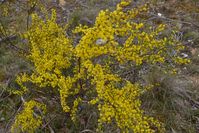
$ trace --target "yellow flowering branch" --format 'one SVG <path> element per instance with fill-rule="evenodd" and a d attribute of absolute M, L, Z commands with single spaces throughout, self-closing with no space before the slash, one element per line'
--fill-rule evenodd
<path fill-rule="evenodd" d="M 33 64 L 35 68 L 31 74 L 25 74 L 18 77 L 18 83 L 21 87 L 21 92 L 17 90 L 16 94 L 20 94 L 29 93 L 28 88 L 24 87 L 23 82 L 30 82 L 42 88 L 49 86 L 58 91 L 60 96 L 60 103 L 63 109 L 63 111 L 71 114 L 71 118 L 75 123 L 79 104 L 81 104 L 83 100 L 88 100 L 87 104 L 92 105 L 96 104 L 99 110 L 98 131 L 103 131 L 104 129 L 103 124 L 116 123 L 117 127 L 123 132 L 148 133 L 160 132 L 164 132 L 164 128 L 162 123 L 149 116 L 145 115 L 144 110 L 141 109 L 141 101 L 139 98 L 142 93 L 150 90 L 151 87 L 144 87 L 138 83 L 134 83 L 124 78 L 118 73 L 113 70 L 114 68 L 111 64 L 117 64 L 114 66 L 126 65 L 130 64 L 136 67 L 144 64 L 158 64 L 167 65 L 168 61 L 176 65 L 186 63 L 190 60 L 178 56 L 183 47 L 176 41 L 172 37 L 164 38 L 158 36 L 166 29 L 165 25 L 161 24 L 152 30 L 146 30 L 147 28 L 145 23 L 135 21 L 140 12 L 145 13 L 147 12 L 147 5 L 129 10 L 125 7 L 130 6 L 130 0 L 122 0 L 117 6 L 115 11 L 102 10 L 97 17 L 95 23 L 92 27 L 84 26 L 80 25 L 73 30 L 73 34 L 82 33 L 81 39 L 76 46 L 73 45 L 71 40 L 65 36 L 65 29 L 59 26 L 56 22 L 56 14 L 53 10 L 51 17 L 46 17 L 45 22 L 35 14 L 32 15 L 32 24 L 28 31 L 24 34 L 24 38 L 28 40 L 30 47 L 30 54 L 28 57 Z M 22 120 L 24 115 L 26 115 L 36 103 L 32 103 L 33 105 L 29 107 L 22 113 L 18 117 Z M 93 92 L 94 98 L 88 97 L 86 92 Z M 25 124 L 24 130 L 28 129 L 25 123 L 16 121 L 16 123 Z M 176 55 L 171 55 L 172 50 L 175 50 Z M 30 119 L 31 116 L 26 116 L 25 120 Z M 69 104 L 69 101 L 72 101 L 73 105 Z M 37 121 L 34 121 L 28 124 L 32 124 Z M 39 123 L 34 129 L 40 125 Z"/>

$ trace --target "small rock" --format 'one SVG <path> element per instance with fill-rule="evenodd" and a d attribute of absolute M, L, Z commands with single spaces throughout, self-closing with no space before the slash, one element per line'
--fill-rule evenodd
<path fill-rule="evenodd" d="M 101 39 L 97 39 L 96 44 L 98 45 L 102 45 L 106 43 L 107 41 L 103 39 L 99 38 Z"/>

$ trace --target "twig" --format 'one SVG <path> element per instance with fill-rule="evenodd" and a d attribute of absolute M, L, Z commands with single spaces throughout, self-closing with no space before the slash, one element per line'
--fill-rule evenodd
<path fill-rule="evenodd" d="M 90 120 L 92 117 L 94 113 L 91 113 L 89 117 L 85 126 L 85 128 L 87 128 Z"/>
<path fill-rule="evenodd" d="M 17 38 L 17 36 L 15 35 L 11 35 L 3 38 L 0 38 L 0 43 L 3 43 L 8 41 L 9 40 L 16 40 Z"/>
<path fill-rule="evenodd" d="M 166 16 L 159 16 L 155 14 L 151 13 L 152 17 L 153 15 L 154 17 L 149 19 L 149 20 L 156 19 L 157 18 L 166 20 L 175 22 L 179 22 L 179 23 L 191 25 L 196 27 L 199 28 L 199 24 L 198 26 L 197 24 L 185 21 L 177 20 L 165 17 Z"/>
<path fill-rule="evenodd" d="M 49 120 L 46 124 L 42 126 L 42 130 L 43 129 L 47 126 L 49 125 L 47 124 L 51 124 L 49 123 L 57 117 L 55 115 L 53 118 Z"/>
<path fill-rule="evenodd" d="M 27 31 L 29 28 L 29 22 L 30 16 L 32 13 L 33 11 L 34 13 L 35 8 L 37 3 L 35 3 L 32 7 L 31 6 L 29 10 L 28 8 L 27 14 L 28 12 L 27 20 L 26 24 L 27 22 L 26 26 L 27 24 Z"/>
<path fill-rule="evenodd" d="M 1 38 L 0 43 L 3 42 L 8 42 L 8 45 L 13 48 L 17 51 L 20 51 L 22 53 L 29 53 L 24 49 L 20 48 L 13 44 L 11 39 L 18 38 L 16 37 L 18 36 L 14 35 L 9 36 L 6 32 L 5 28 L 1 21 L 0 20 L 0 25 L 3 27 L 1 28 L 0 29 L 1 34 L 4 36 L 4 39 L 2 39 Z"/>
<path fill-rule="evenodd" d="M 4 92 L 10 81 L 10 77 L 6 82 L 5 85 L 7 86 L 3 87 L 2 93 L 1 91 L 0 98 L 2 96 Z"/>
<path fill-rule="evenodd" d="M 23 106 L 23 103 L 22 103 L 16 112 L 13 113 L 13 115 L 11 115 L 10 119 L 7 123 L 5 128 L 5 132 L 8 130 L 10 129 L 8 129 L 9 127 L 10 121 L 11 123 L 13 119 L 11 119 L 14 115 L 15 117 L 15 113 L 16 114 L 20 111 L 22 106 Z M 8 132 L 9 132 L 9 131 L 8 131 Z"/>
<path fill-rule="evenodd" d="M 84 130 L 79 133 L 89 133 L 87 132 L 96 133 L 94 131 L 87 129 Z"/>

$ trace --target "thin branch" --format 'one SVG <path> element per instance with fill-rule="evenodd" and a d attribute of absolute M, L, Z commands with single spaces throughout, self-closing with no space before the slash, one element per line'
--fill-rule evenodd
<path fill-rule="evenodd" d="M 12 117 L 9 118 L 9 120 L 6 125 L 5 130 L 6 133 L 8 133 L 6 131 L 10 132 L 8 131 L 10 130 L 9 127 L 10 123 L 14 120 L 12 119 L 11 118 L 13 117 L 19 112 L 20 112 L 21 109 L 23 105 L 23 103 L 21 103 L 21 104 L 17 111 L 13 113 L 14 114 L 10 116 Z"/>
<path fill-rule="evenodd" d="M 18 39 L 17 38 L 17 36 L 15 35 L 11 35 L 3 38 L 0 38 L 0 44 L 3 43 L 4 43 L 10 40 L 11 41 Z"/>
<path fill-rule="evenodd" d="M 46 121 L 45 125 L 42 126 L 42 130 L 43 129 L 51 123 L 52 121 L 53 120 L 57 117 L 55 116 L 47 122 Z"/>
<path fill-rule="evenodd" d="M 84 130 L 79 133 L 90 133 L 88 132 L 92 133 L 96 133 L 94 131 L 87 129 Z"/>
<path fill-rule="evenodd" d="M 10 81 L 10 77 L 6 82 L 5 84 L 5 88 L 4 86 L 3 89 L 1 93 L 0 94 L 0 99 L 6 89 Z"/>
<path fill-rule="evenodd" d="M 29 22 L 30 16 L 34 11 L 37 3 L 35 3 L 32 7 L 31 6 L 29 10 L 28 8 L 27 14 L 28 13 L 27 17 L 27 21 L 26 24 L 27 22 L 26 26 L 28 31 L 29 27 Z"/>
<path fill-rule="evenodd" d="M 2 28 L 0 28 L 0 32 L 3 36 L 5 38 L 1 39 L 3 38 L 0 39 L 0 44 L 4 42 L 7 42 L 8 45 L 15 50 L 20 52 L 23 53 L 28 53 L 27 50 L 26 50 L 22 48 L 17 47 L 17 46 L 12 43 L 13 40 L 17 39 L 17 35 L 13 35 L 9 36 L 6 32 L 5 28 L 1 21 L 0 22 L 0 26 L 1 24 Z"/>
<path fill-rule="evenodd" d="M 155 14 L 151 13 L 151 14 L 153 17 L 148 20 L 156 19 L 159 18 L 157 19 L 162 19 L 174 22 L 179 22 L 179 23 L 191 25 L 196 27 L 199 28 L 199 24 L 198 26 L 197 24 L 185 21 L 172 19 L 164 16 L 159 16 Z"/>

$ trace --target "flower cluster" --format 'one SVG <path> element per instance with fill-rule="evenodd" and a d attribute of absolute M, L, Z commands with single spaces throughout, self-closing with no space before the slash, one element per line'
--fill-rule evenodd
<path fill-rule="evenodd" d="M 93 77 L 93 79 L 92 83 L 96 85 L 96 89 L 98 96 L 94 99 L 90 101 L 90 104 L 98 104 L 98 108 L 100 112 L 100 117 L 98 120 L 99 127 L 98 128 L 99 131 L 103 129 L 102 125 L 105 123 L 110 123 L 114 121 L 115 121 L 117 125 L 122 131 L 127 132 L 131 130 L 137 133 L 148 132 L 146 133 L 154 132 L 151 128 L 152 125 L 158 128 L 159 132 L 163 132 L 165 130 L 164 129 L 160 123 L 152 118 L 144 115 L 144 111 L 142 110 L 141 109 L 141 100 L 140 102 L 139 97 L 141 94 L 141 87 L 137 84 L 133 84 L 128 81 L 125 81 L 125 85 L 122 87 L 117 87 L 117 83 L 123 80 L 120 78 L 115 74 L 108 74 L 107 75 L 106 70 L 103 69 L 101 65 L 97 64 L 98 65 L 94 65 L 90 62 L 88 60 L 85 64 L 85 66 L 90 74 L 89 76 Z"/>
<path fill-rule="evenodd" d="M 46 106 L 43 104 L 37 102 L 33 100 L 30 100 L 32 101 L 26 102 L 24 104 L 24 109 L 21 113 L 17 115 L 15 119 L 15 123 L 12 126 L 12 130 L 10 131 L 15 132 L 26 132 L 33 133 L 37 128 L 41 126 L 42 122 L 42 119 L 41 115 L 39 115 L 35 113 L 34 112 L 34 108 L 35 108 L 39 110 L 44 114 L 46 111 Z"/>
<path fill-rule="evenodd" d="M 84 26 L 80 25 L 73 30 L 73 33 L 81 33 L 82 37 L 76 46 L 72 45 L 72 42 L 66 37 L 64 29 L 58 26 L 56 22 L 56 15 L 53 10 L 51 18 L 46 16 L 46 21 L 44 21 L 35 14 L 32 17 L 32 24 L 29 30 L 23 37 L 28 40 L 30 45 L 30 54 L 28 57 L 35 67 L 31 75 L 25 74 L 20 75 L 17 79 L 18 84 L 21 86 L 21 91 L 19 90 L 14 93 L 22 95 L 30 90 L 23 85 L 24 82 L 31 82 L 41 87 L 51 86 L 53 88 L 57 88 L 60 95 L 60 102 L 62 107 L 65 112 L 70 112 L 72 121 L 75 121 L 76 117 L 77 109 L 82 100 L 89 100 L 88 104 L 92 105 L 96 104 L 99 111 L 98 130 L 103 131 L 103 125 L 114 122 L 122 132 L 127 132 L 132 131 L 136 133 L 151 133 L 156 131 L 160 132 L 164 132 L 164 128 L 160 122 L 144 114 L 144 110 L 141 109 L 141 102 L 139 98 L 143 91 L 149 90 L 149 87 L 144 87 L 136 83 L 132 83 L 113 71 L 111 67 L 113 63 L 120 65 L 126 64 L 130 62 L 136 66 L 140 66 L 144 63 L 153 64 L 164 64 L 168 63 L 179 64 L 187 63 L 189 60 L 183 58 L 178 55 L 183 48 L 181 44 L 180 44 L 171 37 L 170 38 L 160 37 L 161 32 L 165 30 L 166 26 L 162 24 L 152 30 L 144 23 L 136 21 L 136 17 L 141 13 L 147 12 L 147 7 L 146 5 L 136 8 L 130 10 L 125 7 L 130 6 L 131 2 L 127 0 L 124 0 L 116 6 L 116 10 L 112 11 L 106 10 L 102 10 L 97 17 L 95 23 L 92 27 Z M 87 94 L 86 92 L 92 92 L 95 97 L 94 99 L 89 98 L 85 99 Z M 69 104 L 69 96 L 72 96 L 73 105 Z M 174 49 L 176 54 L 171 55 L 171 53 Z M 23 117 L 24 113 L 21 113 L 19 116 Z"/>
<path fill-rule="evenodd" d="M 56 22 L 56 14 L 54 10 L 50 19 L 47 15 L 46 17 L 46 22 L 43 21 L 35 14 L 32 15 L 32 22 L 33 22 L 30 28 L 26 34 L 24 34 L 24 38 L 29 40 L 30 48 L 30 53 L 31 53 L 28 57 L 34 65 L 35 67 L 34 71 L 31 75 L 23 74 L 16 79 L 20 79 L 21 80 L 17 80 L 23 91 L 23 92 L 28 91 L 25 87 L 21 82 L 31 82 L 36 84 L 40 87 L 52 86 L 53 88 L 59 85 L 60 89 L 60 93 L 61 99 L 64 99 L 67 93 L 67 89 L 71 87 L 70 77 L 67 78 L 62 76 L 62 71 L 69 68 L 71 64 L 71 60 L 73 53 L 73 48 L 71 44 L 69 39 L 65 37 L 65 33 L 64 29 L 58 26 Z M 69 82 L 69 86 L 68 86 L 64 84 L 67 80 Z M 15 93 L 19 93 L 19 90 L 18 92 Z"/>

